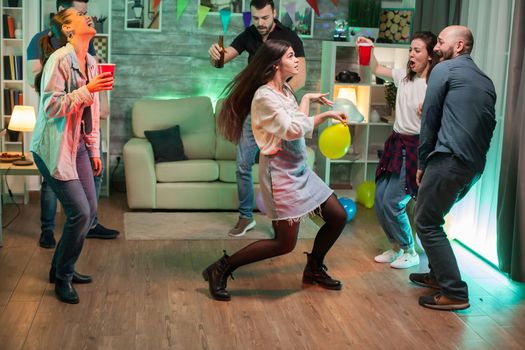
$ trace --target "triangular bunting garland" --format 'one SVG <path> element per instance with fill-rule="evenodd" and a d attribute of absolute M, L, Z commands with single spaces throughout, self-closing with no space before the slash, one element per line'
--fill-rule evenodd
<path fill-rule="evenodd" d="M 211 9 L 210 7 L 200 5 L 198 9 L 198 27 L 201 27 L 204 21 L 208 14 Z"/>
<path fill-rule="evenodd" d="M 177 0 L 176 11 L 176 19 L 178 20 L 186 8 L 188 3 L 188 0 Z"/>
<path fill-rule="evenodd" d="M 161 0 L 153 0 L 153 8 L 154 12 L 156 12 L 160 4 Z"/>
<path fill-rule="evenodd" d="M 244 13 L 243 11 L 243 15 L 244 27 L 247 28 L 250 26 L 252 17 L 251 16 L 251 11 L 245 11 Z"/>
<path fill-rule="evenodd" d="M 314 11 L 319 18 L 320 16 L 320 14 L 318 6 L 318 1 L 316 0 L 306 0 L 307 2 L 311 7 Z"/>
<path fill-rule="evenodd" d="M 223 32 L 226 33 L 228 28 L 231 17 L 231 10 L 227 9 L 221 9 L 220 12 L 220 17 L 223 28 Z"/>

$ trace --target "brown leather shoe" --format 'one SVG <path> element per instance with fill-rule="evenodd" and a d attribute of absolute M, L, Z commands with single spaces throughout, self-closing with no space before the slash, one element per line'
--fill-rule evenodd
<path fill-rule="evenodd" d="M 444 295 L 439 292 L 429 295 L 419 297 L 419 304 L 424 307 L 430 308 L 431 309 L 448 311 L 461 310 L 469 308 L 470 306 L 468 299 L 464 300 L 452 299 Z"/>
<path fill-rule="evenodd" d="M 409 276 L 410 281 L 421 286 L 434 289 L 441 289 L 439 285 L 435 279 L 428 273 L 411 273 Z"/>

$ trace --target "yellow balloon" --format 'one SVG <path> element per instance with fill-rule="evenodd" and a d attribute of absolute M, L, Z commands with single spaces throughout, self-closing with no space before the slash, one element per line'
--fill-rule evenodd
<path fill-rule="evenodd" d="M 322 154 L 326 157 L 332 159 L 337 159 L 343 157 L 347 153 L 351 143 L 351 137 L 349 127 L 340 123 L 338 123 L 324 129 L 319 138 L 319 147 Z"/>
<path fill-rule="evenodd" d="M 364 181 L 358 185 L 356 192 L 356 200 L 367 208 L 369 209 L 373 207 L 374 205 L 375 183 L 371 181 Z"/>

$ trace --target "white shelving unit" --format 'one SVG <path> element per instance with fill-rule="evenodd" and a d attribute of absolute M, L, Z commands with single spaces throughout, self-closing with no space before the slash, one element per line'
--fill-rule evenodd
<path fill-rule="evenodd" d="M 111 14 L 112 2 L 107 0 L 92 0 L 88 2 L 88 15 L 94 17 L 101 18 L 102 16 L 107 17 L 102 27 L 102 32 L 98 32 L 95 39 L 95 47 L 97 55 L 103 58 L 107 62 L 111 62 Z M 110 134 L 110 116 L 105 120 L 101 120 L 102 154 L 104 158 L 104 175 L 101 188 L 101 195 L 105 196 L 109 196 L 109 192 L 110 174 L 109 169 L 110 161 L 109 156 Z M 41 16 L 41 30 L 48 28 L 49 24 L 50 14 L 56 13 L 56 0 L 42 0 L 40 12 Z M 108 110 L 110 110 L 111 96 L 111 91 L 108 94 Z M 101 27 L 96 27 L 98 31 Z"/>
<path fill-rule="evenodd" d="M 24 81 L 25 67 L 25 49 L 27 42 L 27 28 L 26 23 L 29 23 L 27 5 L 27 0 L 10 1 L 8 0 L 0 0 L 1 4 L 0 11 L 1 25 L 0 36 L 1 40 L 0 51 L 1 63 L 0 88 L 2 92 L 0 107 L 1 119 L 0 117 L 1 128 L 7 128 L 9 124 L 12 109 L 14 105 L 23 104 L 27 104 L 29 87 Z M 2 152 L 14 152 L 21 153 L 22 149 L 22 143 L 18 132 L 7 131 L 6 135 L 0 139 L 0 147 Z M 7 176 L 7 182 L 13 194 L 17 197 L 23 197 L 23 202 L 27 204 L 28 198 L 26 180 L 24 177 Z M 26 141 L 31 139 L 31 133 L 25 133 L 24 137 Z M 25 142 L 25 152 L 29 151 L 29 142 Z M 9 196 L 5 196 L 6 193 L 4 189 L 3 197 L 6 201 L 10 200 Z M 9 25 L 11 21 L 11 30 L 7 29 Z M 0 181 L 4 181 L 3 176 Z M 13 37 L 16 31 L 16 37 Z"/>
<path fill-rule="evenodd" d="M 359 111 L 364 117 L 364 121 L 359 123 L 355 122 L 349 123 L 352 140 L 352 144 L 347 154 L 340 159 L 332 160 L 325 157 L 319 152 L 317 167 L 320 175 L 328 185 L 335 184 L 332 180 L 332 169 L 335 164 L 343 164 L 347 167 L 349 183 L 338 184 L 348 188 L 355 187 L 364 180 L 375 180 L 375 172 L 379 159 L 377 151 L 383 148 L 384 142 L 392 131 L 393 119 L 386 103 L 384 85 L 376 83 L 375 77 L 372 73 L 369 66 L 359 66 L 358 61 L 358 54 L 354 44 L 347 42 L 323 41 L 322 46 L 321 81 L 321 91 L 328 92 L 331 99 L 336 100 L 343 92 L 355 95 L 356 105 Z M 408 57 L 409 46 L 389 44 L 376 44 L 373 52 L 380 63 L 393 68 L 405 68 Z M 360 79 L 359 83 L 342 83 L 334 80 L 338 73 L 345 70 L 359 73 Z M 370 114 L 375 109 L 381 117 L 381 122 L 370 122 Z M 321 128 L 320 132 L 330 124 L 326 123 Z"/>

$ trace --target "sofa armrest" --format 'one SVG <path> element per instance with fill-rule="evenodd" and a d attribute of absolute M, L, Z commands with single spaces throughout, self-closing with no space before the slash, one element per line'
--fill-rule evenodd
<path fill-rule="evenodd" d="M 127 198 L 129 208 L 134 209 L 154 209 L 156 206 L 156 182 L 155 165 L 153 151 L 151 144 L 145 139 L 136 138 L 132 138 L 124 145 L 123 152 L 125 171 Z"/>

